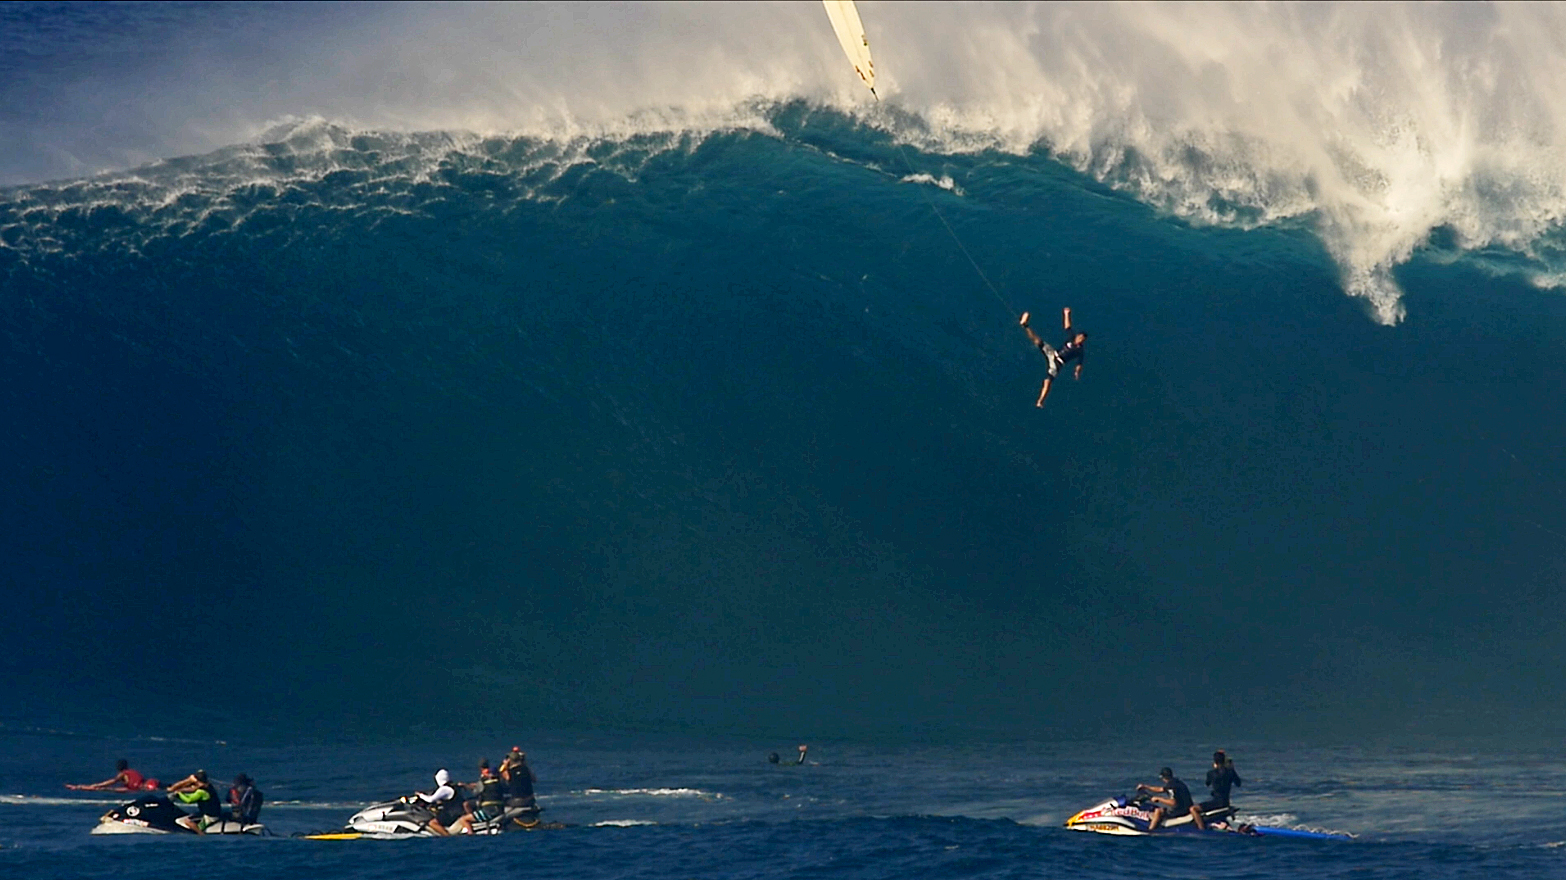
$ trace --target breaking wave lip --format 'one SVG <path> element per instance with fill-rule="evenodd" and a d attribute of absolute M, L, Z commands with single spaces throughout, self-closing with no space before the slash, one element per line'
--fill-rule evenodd
<path fill-rule="evenodd" d="M 654 826 L 660 824 L 650 820 L 626 819 L 617 819 L 615 820 L 606 820 L 590 823 L 588 827 L 633 827 Z"/>
<path fill-rule="evenodd" d="M 1520 276 L 1540 289 L 1566 288 L 1566 169 L 1558 181 L 1523 158 L 1453 174 L 1439 196 L 1397 193 L 1388 169 L 1376 169 L 1346 143 L 1332 153 L 1346 182 L 1329 192 L 1280 147 L 1254 135 L 1184 129 L 1143 144 L 1128 136 L 1065 140 L 1042 124 L 1018 138 L 992 117 L 939 107 L 923 111 L 884 105 L 849 111 L 827 105 L 757 98 L 720 113 L 642 112 L 610 124 L 506 135 L 453 131 L 404 132 L 364 130 L 318 117 L 283 120 L 248 143 L 77 180 L 0 188 L 0 247 L 26 260 L 30 253 L 61 253 L 76 245 L 136 252 L 151 238 L 239 230 L 252 218 L 269 212 L 342 211 L 378 218 L 418 213 L 449 195 L 446 185 L 455 177 L 480 176 L 514 200 L 552 203 L 571 198 L 571 172 L 587 166 L 635 182 L 651 160 L 671 152 L 691 153 L 716 134 L 740 133 L 792 142 L 803 137 L 780 128 L 783 113 L 829 114 L 885 145 L 911 145 L 933 156 L 997 152 L 1059 162 L 1192 225 L 1237 228 L 1300 226 L 1313 230 L 1336 261 L 1345 292 L 1366 299 L 1376 320 L 1394 325 L 1406 315 L 1393 269 L 1422 251 L 1438 262 L 1463 260 L 1490 274 Z M 59 222 L 74 212 L 116 211 L 127 220 L 111 240 L 66 243 Z M 967 195 L 953 175 L 912 170 L 893 179 Z M 1381 161 L 1434 161 L 1427 146 L 1393 144 Z M 1420 195 L 1440 203 L 1400 214 L 1380 202 Z M 878 161 L 823 152 L 840 161 L 881 168 Z"/>

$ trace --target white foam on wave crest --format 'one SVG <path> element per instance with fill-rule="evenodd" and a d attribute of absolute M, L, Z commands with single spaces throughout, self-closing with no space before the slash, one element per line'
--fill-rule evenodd
<path fill-rule="evenodd" d="M 589 827 L 639 827 L 656 825 L 659 823 L 649 820 L 620 819 L 622 820 L 606 820 L 590 823 Z"/>
<path fill-rule="evenodd" d="M 223 148 L 208 154 L 161 161 L 126 172 L 109 172 L 84 179 L 16 187 L 0 193 L 0 247 L 19 252 L 25 261 L 29 253 L 58 253 L 77 246 L 135 253 L 154 237 L 240 230 L 256 214 L 329 211 L 380 216 L 418 214 L 431 202 L 447 198 L 445 174 L 480 174 L 503 178 L 514 199 L 543 202 L 562 201 L 570 190 L 554 187 L 569 171 L 586 165 L 634 181 L 649 160 L 666 152 L 695 150 L 712 131 L 659 127 L 629 138 L 588 135 L 541 139 L 460 132 L 361 131 L 320 118 L 281 121 L 249 143 Z M 135 221 L 108 235 L 67 243 L 57 229 L 64 218 L 106 210 L 118 212 Z M 331 178 L 333 187 L 318 186 Z"/>
<path fill-rule="evenodd" d="M 938 177 L 923 172 L 906 175 L 901 178 L 901 182 L 932 185 L 962 197 L 966 194 L 949 174 Z"/>
<path fill-rule="evenodd" d="M 981 143 L 1018 152 L 1042 142 L 1078 168 L 1191 221 L 1247 226 L 1299 219 L 1313 225 L 1340 266 L 1345 289 L 1370 301 L 1379 320 L 1395 323 L 1404 313 L 1391 270 L 1442 227 L 1466 250 L 1498 245 L 1532 258 L 1534 244 L 1566 216 L 1566 8 L 1545 5 L 1237 4 L 999 4 L 985 8 L 921 6 L 917 15 L 888 6 L 880 32 L 890 100 L 905 100 L 932 124 L 927 139 L 936 147 Z M 1539 274 L 1535 283 L 1558 283 Z"/>
<path fill-rule="evenodd" d="M 674 797 L 690 797 L 708 800 L 719 800 L 725 798 L 721 793 L 707 792 L 699 789 L 685 788 L 646 788 L 606 789 L 588 788 L 579 793 L 585 796 L 602 796 L 606 795 L 621 796 Z"/>
<path fill-rule="evenodd" d="M 1566 217 L 1566 7 L 1548 4 L 898 4 L 861 0 L 885 103 L 876 104 L 848 69 L 819 5 L 807 3 L 639 3 L 344 6 L 300 29 L 262 68 L 201 69 L 182 52 L 159 46 L 158 61 L 116 78 L 62 79 L 134 109 L 120 117 L 163 121 L 166 156 L 258 139 L 268 123 L 290 116 L 332 118 L 351 130 L 464 132 L 534 138 L 558 144 L 627 140 L 650 133 L 766 127 L 764 108 L 799 99 L 841 109 L 929 150 L 1030 152 L 1042 146 L 1080 170 L 1191 222 L 1245 227 L 1293 222 L 1313 227 L 1337 262 L 1345 290 L 1369 301 L 1378 320 L 1393 324 L 1405 313 L 1392 271 L 1441 228 L 1461 251 L 1502 248 L 1517 257 L 1488 264 L 1497 271 L 1523 271 L 1539 286 L 1561 286 L 1566 255 L 1550 238 Z M 87 140 L 115 137 L 100 114 L 54 124 L 60 151 L 92 152 Z M 52 85 L 39 102 L 69 114 L 73 96 Z M 208 48 L 243 44 L 244 28 L 210 37 Z"/>

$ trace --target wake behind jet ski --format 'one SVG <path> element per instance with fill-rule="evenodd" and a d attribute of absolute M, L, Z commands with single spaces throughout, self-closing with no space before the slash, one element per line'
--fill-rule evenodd
<path fill-rule="evenodd" d="M 123 834 L 183 834 L 196 835 L 195 831 L 180 823 L 180 819 L 187 818 L 189 814 L 162 795 L 146 795 L 112 809 L 105 813 L 90 833 L 94 835 Z M 270 834 L 264 825 L 257 823 L 244 823 L 227 818 L 206 825 L 205 834 L 238 834 L 265 835 Z"/>

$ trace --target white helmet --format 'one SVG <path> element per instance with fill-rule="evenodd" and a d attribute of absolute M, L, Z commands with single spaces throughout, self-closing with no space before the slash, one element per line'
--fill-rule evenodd
<path fill-rule="evenodd" d="M 444 767 L 443 769 L 438 770 L 434 777 L 437 785 L 444 785 L 448 784 L 450 777 L 448 772 Z"/>

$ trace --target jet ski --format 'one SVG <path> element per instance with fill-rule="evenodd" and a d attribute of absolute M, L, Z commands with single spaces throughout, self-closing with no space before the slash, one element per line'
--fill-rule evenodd
<path fill-rule="evenodd" d="M 1154 810 L 1157 806 L 1145 792 L 1132 797 L 1119 796 L 1074 814 L 1064 824 L 1068 829 L 1115 835 L 1132 836 L 1192 833 L 1202 833 L 1190 815 L 1166 816 L 1156 830 L 1149 830 Z M 1230 827 L 1236 811 L 1232 806 L 1204 812 L 1204 819 L 1210 831 L 1234 831 L 1237 827 Z"/>
<path fill-rule="evenodd" d="M 1234 807 L 1230 806 L 1204 812 L 1205 832 L 1197 827 L 1189 813 L 1172 817 L 1166 816 L 1157 829 L 1148 831 L 1155 807 L 1150 794 L 1141 793 L 1131 797 L 1119 796 L 1078 812 L 1066 820 L 1065 827 L 1071 830 L 1123 836 L 1171 835 L 1213 833 L 1240 834 L 1255 837 L 1262 836 L 1345 840 L 1352 839 L 1352 835 L 1336 832 L 1262 826 L 1239 821 Z"/>
<path fill-rule="evenodd" d="M 391 839 L 442 836 L 428 827 L 436 814 L 420 799 L 410 796 L 368 806 L 353 814 L 344 828 L 338 831 L 304 835 L 313 839 Z M 527 807 L 509 807 L 499 816 L 473 821 L 471 833 L 477 835 L 493 835 L 512 830 L 532 830 L 543 826 L 539 818 L 542 808 L 535 805 Z"/>
<path fill-rule="evenodd" d="M 192 830 L 178 823 L 179 819 L 191 815 L 161 795 L 147 795 L 112 809 L 103 815 L 90 833 L 94 835 L 123 834 L 196 834 Z M 269 834 L 263 824 L 246 824 L 226 819 L 206 826 L 204 834 L 240 834 L 263 835 Z"/>

